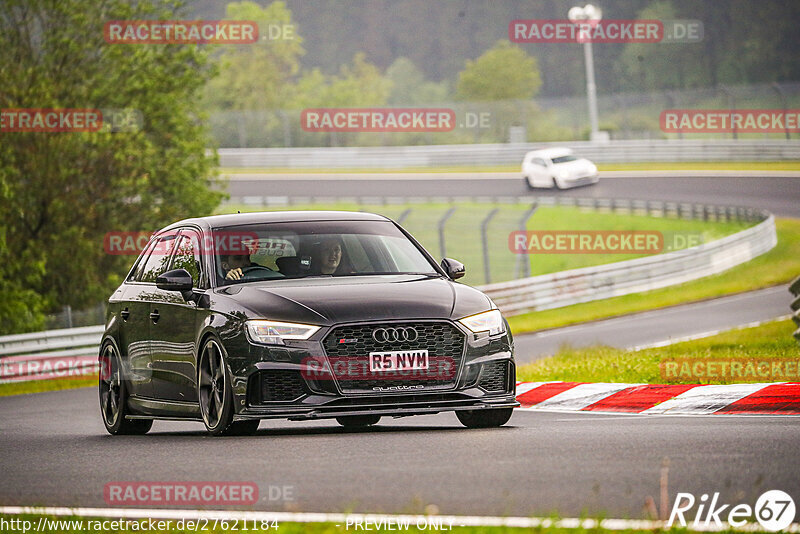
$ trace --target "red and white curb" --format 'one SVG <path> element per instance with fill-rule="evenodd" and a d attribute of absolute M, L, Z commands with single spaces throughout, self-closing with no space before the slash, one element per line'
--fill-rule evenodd
<path fill-rule="evenodd" d="M 716 385 L 669 385 L 563 382 L 517 382 L 517 399 L 525 410 L 580 412 L 606 412 L 669 415 L 800 415 L 800 383 L 767 383 Z"/>

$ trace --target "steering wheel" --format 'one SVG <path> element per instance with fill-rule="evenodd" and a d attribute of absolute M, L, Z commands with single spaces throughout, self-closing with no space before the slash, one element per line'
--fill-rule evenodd
<path fill-rule="evenodd" d="M 279 273 L 265 266 L 256 265 L 254 266 L 250 266 L 242 269 L 242 279 L 268 278 L 283 277 Z M 264 271 L 273 275 L 264 276 L 265 272 L 260 275 L 258 273 L 259 270 Z M 278 276 L 271 276 L 276 275 Z"/>

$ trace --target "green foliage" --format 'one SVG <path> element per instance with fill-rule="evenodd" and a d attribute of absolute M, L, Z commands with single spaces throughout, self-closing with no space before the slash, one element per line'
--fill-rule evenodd
<path fill-rule="evenodd" d="M 466 65 L 459 75 L 457 90 L 457 96 L 460 100 L 475 101 L 485 101 L 530 99 L 537 93 L 542 83 L 536 58 L 528 55 L 524 50 L 504 40 L 500 40 L 495 45 L 476 60 L 467 60 Z"/>
<path fill-rule="evenodd" d="M 665 362 L 684 359 L 721 361 L 740 360 L 750 360 L 756 362 L 780 360 L 797 362 L 800 350 L 791 334 L 794 328 L 791 320 L 780 320 L 749 328 L 734 329 L 714 336 L 641 351 L 630 351 L 604 346 L 582 348 L 562 347 L 557 354 L 518 368 L 517 379 L 523 381 L 557 381 L 640 383 L 660 384 L 667 383 L 706 383 L 719 384 L 742 382 L 742 377 L 687 377 L 663 376 L 660 366 Z"/>
<path fill-rule="evenodd" d="M 108 108 L 137 110 L 144 122 L 136 132 L 54 133 L 3 133 L 0 148 L 0 188 L 3 192 L 0 227 L 5 235 L 2 262 L 2 285 L 20 296 L 20 304 L 34 316 L 41 307 L 53 308 L 68 304 L 77 310 L 105 298 L 119 281 L 134 258 L 104 254 L 103 237 L 109 231 L 154 230 L 180 218 L 209 214 L 223 195 L 208 190 L 215 182 L 216 157 L 205 156 L 210 142 L 198 110 L 199 92 L 214 71 L 201 47 L 190 45 L 110 44 L 103 41 L 103 21 L 129 19 L 174 19 L 182 17 L 175 0 L 131 4 L 123 0 L 112 0 L 99 4 L 85 0 L 7 0 L 0 8 L 0 47 L 8 60 L 0 63 L 0 108 Z M 36 322 L 26 323 L 16 307 L 0 307 L 0 323 L 15 322 L 14 330 L 36 328 Z"/>
<path fill-rule="evenodd" d="M 305 73 L 294 88 L 294 96 L 292 104 L 294 108 L 325 107 L 365 107 L 380 106 L 385 104 L 390 93 L 391 85 L 389 81 L 383 77 L 379 69 L 367 61 L 364 53 L 357 53 L 353 59 L 352 64 L 341 65 L 339 75 L 325 75 L 318 69 Z"/>
<path fill-rule="evenodd" d="M 439 83 L 427 81 L 424 75 L 410 59 L 403 57 L 399 57 L 387 68 L 385 76 L 392 83 L 392 89 L 388 101 L 390 105 L 407 106 L 416 106 L 436 104 L 447 100 L 449 93 L 449 89 L 446 82 Z"/>
<path fill-rule="evenodd" d="M 299 60 L 304 53 L 301 36 L 293 34 L 291 39 L 266 40 L 269 25 L 287 26 L 292 24 L 291 13 L 283 2 L 275 2 L 264 8 L 253 2 L 245 1 L 227 4 L 226 20 L 252 20 L 258 23 L 261 40 L 256 44 L 226 45 L 219 47 L 217 58 L 219 65 L 220 75 L 208 84 L 207 95 L 209 104 L 219 110 L 245 110 L 278 109 L 285 106 L 290 95 L 288 83 L 299 72 Z"/>

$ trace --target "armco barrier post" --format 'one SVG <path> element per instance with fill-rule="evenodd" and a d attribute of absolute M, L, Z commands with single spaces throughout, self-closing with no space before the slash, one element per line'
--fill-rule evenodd
<path fill-rule="evenodd" d="M 490 259 L 488 243 L 488 226 L 491 220 L 498 212 L 500 208 L 495 208 L 488 213 L 488 214 L 481 223 L 481 234 L 484 262 L 484 283 L 488 284 L 491 283 L 491 278 Z"/>
<path fill-rule="evenodd" d="M 792 318 L 794 322 L 798 327 L 793 334 L 795 338 L 800 342 L 800 277 L 797 277 L 790 285 L 789 289 L 795 298 L 790 306 L 793 311 L 793 315 Z"/>
<path fill-rule="evenodd" d="M 439 221 L 438 224 L 440 250 L 442 258 L 446 258 L 445 231 L 445 225 L 448 219 L 452 216 L 456 209 L 455 205 L 449 209 Z"/>
<path fill-rule="evenodd" d="M 531 276 L 530 259 L 528 255 L 524 254 L 518 254 L 517 262 L 515 270 L 515 278 L 527 278 Z M 530 218 L 535 212 L 537 208 L 537 204 L 535 201 L 524 214 L 519 223 L 519 230 L 523 232 L 527 232 L 527 225 Z"/>

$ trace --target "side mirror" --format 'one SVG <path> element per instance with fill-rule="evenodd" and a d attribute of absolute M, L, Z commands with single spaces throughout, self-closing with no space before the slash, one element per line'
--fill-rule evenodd
<path fill-rule="evenodd" d="M 449 258 L 444 258 L 441 263 L 441 266 L 445 272 L 450 278 L 454 280 L 463 277 L 465 274 L 465 266 L 461 263 L 456 260 Z"/>
<path fill-rule="evenodd" d="M 168 271 L 158 276 L 156 280 L 156 286 L 160 289 L 168 291 L 190 292 L 192 290 L 193 282 L 191 274 L 186 270 L 181 268 Z"/>

